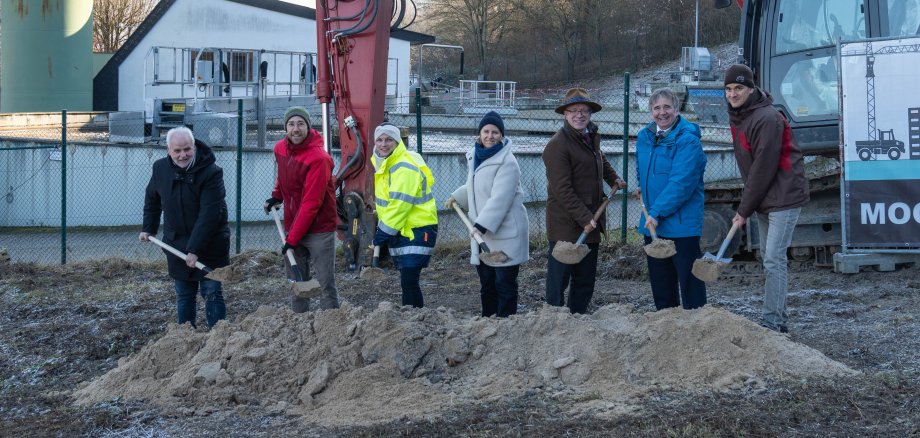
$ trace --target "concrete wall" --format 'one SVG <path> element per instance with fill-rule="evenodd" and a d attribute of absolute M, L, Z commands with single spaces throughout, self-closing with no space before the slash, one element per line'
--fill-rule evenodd
<path fill-rule="evenodd" d="M 69 226 L 112 226 L 141 224 L 144 191 L 154 161 L 165 156 L 165 147 L 159 146 L 74 142 L 69 144 L 67 154 L 67 222 Z M 59 149 L 3 150 L 17 147 L 59 145 L 53 142 L 0 141 L 0 202 L 0 227 L 60 226 L 61 166 Z M 276 169 L 272 151 L 265 149 L 246 149 L 242 161 L 242 196 L 241 209 L 243 221 L 264 221 L 265 216 L 261 206 L 273 187 Z M 454 189 L 466 181 L 466 161 L 462 153 L 432 153 L 423 155 L 436 179 L 434 193 L 440 204 Z M 546 196 L 545 172 L 540 152 L 516 152 L 522 171 L 522 187 L 527 202 L 544 201 Z M 218 163 L 224 170 L 227 199 L 231 220 L 236 216 L 236 152 L 232 149 L 215 151 Z M 707 181 L 738 176 L 731 150 L 708 151 Z M 623 153 L 608 153 L 607 158 L 619 173 L 623 165 Z M 632 169 L 628 175 L 630 187 L 636 187 L 635 173 Z M 634 156 L 629 155 L 629 169 L 634 168 Z"/>

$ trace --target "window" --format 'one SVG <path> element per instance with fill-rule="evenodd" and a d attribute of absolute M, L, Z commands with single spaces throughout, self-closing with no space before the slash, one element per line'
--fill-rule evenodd
<path fill-rule="evenodd" d="M 920 35 L 920 0 L 902 0 L 894 1 L 888 0 L 888 36 L 909 36 Z"/>
<path fill-rule="evenodd" d="M 779 54 L 835 45 L 839 38 L 850 40 L 865 38 L 865 18 L 858 4 L 852 0 L 784 0 L 780 5 L 775 44 L 775 52 Z"/>
<path fill-rule="evenodd" d="M 249 82 L 253 81 L 253 52 L 231 52 L 231 60 L 230 75 L 232 81 L 236 81 Z"/>
<path fill-rule="evenodd" d="M 828 56 L 819 58 L 802 60 L 794 63 L 784 76 L 780 85 L 780 93 L 793 117 L 823 116 L 838 113 L 837 76 L 836 57 Z"/>

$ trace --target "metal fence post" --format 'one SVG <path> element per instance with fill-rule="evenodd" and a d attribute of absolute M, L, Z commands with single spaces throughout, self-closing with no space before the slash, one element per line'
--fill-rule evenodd
<path fill-rule="evenodd" d="M 66 264 L 66 248 L 67 228 L 66 221 L 67 217 L 66 213 L 67 209 L 66 194 L 66 189 L 67 145 L 67 110 L 61 110 L 61 122 L 62 126 L 61 137 L 61 221 L 61 265 Z"/>
<path fill-rule="evenodd" d="M 416 126 L 417 148 L 417 153 L 422 153 L 423 148 L 422 145 L 422 106 L 421 91 L 421 87 L 417 87 L 416 90 L 415 102 L 416 106 Z M 419 77 L 419 81 L 421 81 L 421 77 Z"/>
<path fill-rule="evenodd" d="M 242 162 L 244 126 L 243 111 L 243 100 L 239 98 L 237 111 L 238 117 L 238 130 L 236 166 L 236 231 L 235 248 L 238 255 L 241 251 L 241 208 L 242 198 L 241 194 Z"/>
<path fill-rule="evenodd" d="M 627 186 L 622 197 L 621 243 L 625 243 L 627 234 L 627 217 L 628 195 L 629 188 L 628 184 L 628 162 L 629 140 L 629 124 L 630 118 L 629 114 L 630 104 L 630 73 L 625 71 L 624 78 L 624 105 L 623 158 L 623 179 L 627 182 Z"/>

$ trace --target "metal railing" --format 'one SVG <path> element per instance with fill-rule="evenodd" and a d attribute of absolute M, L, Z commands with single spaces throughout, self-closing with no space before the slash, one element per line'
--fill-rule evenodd
<path fill-rule="evenodd" d="M 477 112 L 483 109 L 507 109 L 514 110 L 516 103 L 516 82 L 510 81 L 482 81 L 460 80 L 460 105 L 464 112 L 472 111 Z"/>
<path fill-rule="evenodd" d="M 143 115 L 137 112 L 135 124 L 142 130 L 143 143 L 112 141 L 106 114 L 77 114 L 69 119 L 63 114 L 0 117 L 0 247 L 6 247 L 14 260 L 50 263 L 116 256 L 137 259 L 163 257 L 157 249 L 136 242 L 142 221 L 143 195 L 154 161 L 166 156 L 164 138 L 144 133 Z M 262 212 L 262 202 L 269 196 L 275 182 L 276 166 L 271 146 L 285 135 L 281 126 L 269 124 L 261 139 L 253 108 L 244 107 L 240 99 L 235 109 L 225 108 L 220 117 L 196 121 L 193 132 L 207 143 L 213 134 L 221 139 L 213 148 L 219 165 L 223 168 L 234 250 L 266 249 L 277 250 L 277 235 L 269 218 Z M 465 153 L 473 147 L 481 114 L 443 114 L 421 105 L 414 107 L 387 107 L 391 122 L 409 128 L 408 148 L 421 144 L 421 151 L 436 179 L 434 193 L 440 204 L 454 189 L 465 182 L 467 172 Z M 549 108 L 519 109 L 515 115 L 504 115 L 506 134 L 514 143 L 513 150 L 522 168 L 521 185 L 530 216 L 533 239 L 545 239 L 546 174 L 541 154 L 546 143 L 562 125 L 562 117 Z M 591 117 L 602 133 L 601 148 L 611 165 L 627 180 L 630 192 L 637 187 L 634 166 L 635 134 L 652 120 L 642 101 L 639 109 L 631 108 L 629 93 L 622 90 L 590 89 L 590 93 L 605 109 Z M 731 137 L 727 126 L 706 120 L 700 122 L 709 163 L 704 177 L 709 183 L 738 177 L 731 149 Z M 637 204 L 618 193 L 608 208 L 608 237 L 625 240 L 627 230 L 635 227 L 641 214 Z M 462 243 L 469 238 L 464 226 L 450 210 L 439 211 L 440 230 L 439 243 Z M 338 163 L 339 151 L 332 149 L 333 159 Z M 682 114 L 695 121 L 695 113 Z"/>

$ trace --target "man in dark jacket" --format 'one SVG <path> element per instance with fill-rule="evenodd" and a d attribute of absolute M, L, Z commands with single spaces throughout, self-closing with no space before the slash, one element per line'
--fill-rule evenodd
<path fill-rule="evenodd" d="M 188 128 L 178 127 L 170 130 L 166 137 L 168 156 L 156 161 L 146 190 L 143 214 L 143 230 L 138 238 L 144 243 L 158 231 L 161 213 L 163 217 L 163 242 L 187 254 L 185 261 L 164 250 L 167 257 L 169 274 L 175 280 L 177 312 L 177 322 L 196 324 L 196 296 L 199 292 L 205 300 L 205 313 L 209 329 L 226 316 L 226 310 L 220 282 L 205 278 L 205 273 L 195 268 L 197 261 L 213 269 L 229 265 L 229 227 L 222 168 L 215 164 L 215 156 L 206 144 L 196 140 Z"/>
<path fill-rule="evenodd" d="M 753 81 L 753 72 L 746 66 L 738 64 L 727 69 L 724 81 L 735 156 L 744 184 L 744 190 L 733 223 L 743 227 L 754 212 L 758 213 L 759 239 L 765 274 L 765 293 L 763 311 L 763 325 L 783 333 L 787 332 L 786 296 L 788 287 L 787 268 L 787 250 L 802 206 L 809 201 L 808 181 L 805 175 L 802 155 L 792 136 L 791 130 L 783 115 L 773 108 L 771 96 L 756 86 Z"/>
<path fill-rule="evenodd" d="M 542 156 L 546 169 L 548 194 L 546 209 L 546 226 L 549 243 L 549 254 L 547 267 L 546 298 L 548 304 L 556 306 L 565 305 L 564 290 L 569 287 L 569 297 L 567 304 L 572 313 L 585 313 L 593 295 L 600 238 L 604 229 L 605 215 L 601 215 L 597 221 L 592 218 L 605 197 L 603 186 L 604 181 L 611 187 L 625 188 L 626 184 L 617 174 L 606 159 L 600 148 L 600 138 L 597 125 L 591 122 L 591 114 L 601 110 L 602 106 L 592 101 L 586 90 L 578 88 L 569 89 L 561 104 L 555 111 L 564 116 L 564 125 L 551 139 L 546 146 Z M 585 242 L 591 251 L 578 263 L 569 265 L 556 260 L 552 255 L 552 251 L 558 241 L 575 242 L 583 231 L 588 233 Z"/>
<path fill-rule="evenodd" d="M 338 218 L 336 211 L 335 191 L 332 173 L 333 160 L 323 148 L 323 137 L 310 127 L 308 113 L 303 107 L 290 107 L 284 115 L 286 136 L 274 145 L 274 153 L 278 168 L 277 179 L 270 198 L 265 201 L 264 206 L 266 213 L 282 202 L 284 207 L 284 226 L 287 233 L 282 255 L 293 248 L 303 279 L 310 279 L 310 266 L 312 265 L 321 288 L 320 309 L 333 309 L 339 307 L 334 275 L 335 267 L 335 234 Z M 292 311 L 299 313 L 309 311 L 309 299 L 295 294 L 292 298 Z"/>

